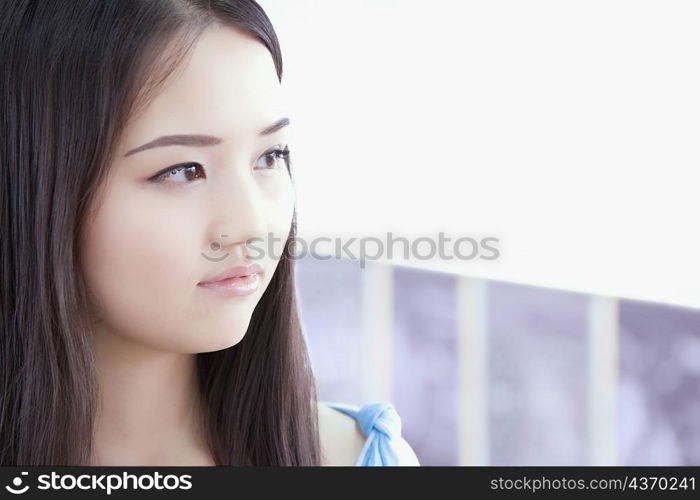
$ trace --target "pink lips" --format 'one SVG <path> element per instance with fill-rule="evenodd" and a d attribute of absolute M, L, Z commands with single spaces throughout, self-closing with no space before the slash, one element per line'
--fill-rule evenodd
<path fill-rule="evenodd" d="M 252 264 L 247 266 L 236 266 L 221 274 L 208 280 L 198 283 L 199 287 L 223 293 L 227 295 L 231 295 L 238 296 L 251 294 L 257 290 L 260 284 L 263 268 L 257 264 Z"/>

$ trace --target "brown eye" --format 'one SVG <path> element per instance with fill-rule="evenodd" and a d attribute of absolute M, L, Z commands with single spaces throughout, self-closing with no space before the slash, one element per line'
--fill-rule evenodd
<path fill-rule="evenodd" d="M 262 155 L 259 160 L 262 160 L 262 165 L 260 161 L 255 166 L 264 170 L 271 170 L 285 168 L 289 169 L 290 155 L 289 149 L 286 145 L 284 149 L 277 148 Z"/>
<path fill-rule="evenodd" d="M 174 182 L 178 184 L 182 184 L 191 182 L 200 178 L 206 178 L 202 165 L 195 163 L 187 163 L 180 165 L 176 165 L 158 174 L 151 179 L 155 182 Z"/>

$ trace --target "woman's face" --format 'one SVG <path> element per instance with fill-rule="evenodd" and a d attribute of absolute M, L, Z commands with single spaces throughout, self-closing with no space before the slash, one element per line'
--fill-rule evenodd
<path fill-rule="evenodd" d="M 100 195 L 87 224 L 82 251 L 82 263 L 100 329 L 161 350 L 191 353 L 219 350 L 236 344 L 244 335 L 254 309 L 274 273 L 291 225 L 295 196 L 284 156 L 279 153 L 288 143 L 288 128 L 282 127 L 272 132 L 260 133 L 287 116 L 271 54 L 262 43 L 236 29 L 217 26 L 207 29 L 172 80 L 129 124 L 119 140 L 105 189 Z M 199 285 L 237 266 L 258 263 L 263 269 L 257 289 L 249 295 L 235 295 Z M 165 140 L 155 147 L 141 147 L 158 138 L 171 135 L 207 135 L 221 140 L 190 139 L 186 144 L 173 144 L 174 140 Z M 246 247 L 247 239 L 258 239 Z"/>

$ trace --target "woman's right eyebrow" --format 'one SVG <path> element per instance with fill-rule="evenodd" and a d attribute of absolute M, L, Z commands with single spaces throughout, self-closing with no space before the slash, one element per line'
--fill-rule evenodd
<path fill-rule="evenodd" d="M 179 134 L 175 135 L 162 136 L 130 151 L 123 156 L 125 157 L 149 149 L 159 147 L 176 145 L 193 146 L 206 146 L 215 145 L 223 142 L 223 139 L 214 136 L 204 135 Z"/>
<path fill-rule="evenodd" d="M 193 146 L 207 146 L 216 145 L 225 141 L 222 138 L 209 135 L 178 134 L 172 135 L 162 136 L 131 150 L 124 155 L 124 157 L 149 149 L 159 147 L 176 145 Z M 290 124 L 290 119 L 286 117 L 276 121 L 271 125 L 262 130 L 258 135 L 269 135 Z"/>

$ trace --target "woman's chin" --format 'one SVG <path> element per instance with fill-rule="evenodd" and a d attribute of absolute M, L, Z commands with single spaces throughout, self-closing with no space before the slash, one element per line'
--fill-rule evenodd
<path fill-rule="evenodd" d="M 215 326 L 207 330 L 195 340 L 197 347 L 197 352 L 211 352 L 229 348 L 239 343 L 245 336 L 250 321 L 233 323 L 225 321 L 223 325 L 217 327 Z"/>

